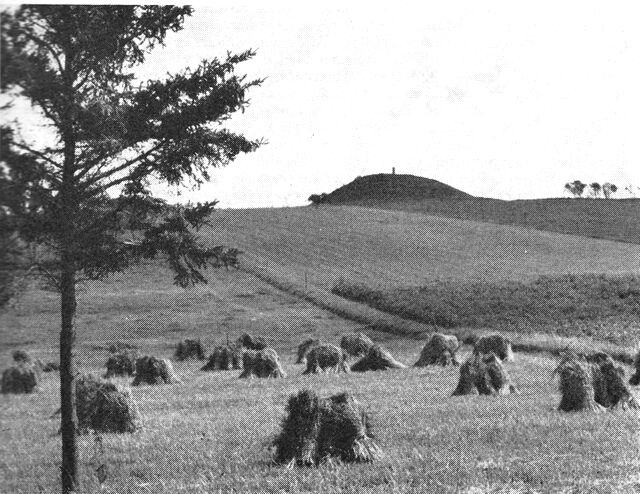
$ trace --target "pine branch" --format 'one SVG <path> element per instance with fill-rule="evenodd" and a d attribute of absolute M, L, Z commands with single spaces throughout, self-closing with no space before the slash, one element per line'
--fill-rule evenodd
<path fill-rule="evenodd" d="M 129 160 L 124 163 L 105 172 L 85 182 L 87 186 L 92 186 L 109 177 L 132 166 L 138 162 L 145 159 L 163 146 L 167 142 L 159 142 L 149 150 Z M 108 184 L 102 188 L 106 189 L 113 186 Z M 87 172 L 81 174 L 78 178 L 82 178 Z"/>
<path fill-rule="evenodd" d="M 115 179 L 108 183 L 100 186 L 99 190 L 105 192 L 110 189 L 116 186 L 126 182 L 130 182 L 138 180 L 152 171 L 151 164 L 147 163 L 148 164 L 139 164 L 136 169 L 132 171 L 128 174 L 118 179 Z"/>
<path fill-rule="evenodd" d="M 37 263 L 33 266 L 39 271 L 48 279 L 51 284 L 56 290 L 61 291 L 61 283 L 59 278 L 54 275 L 46 268 L 40 263 Z"/>
<path fill-rule="evenodd" d="M 13 141 L 12 144 L 13 145 L 30 153 L 33 155 L 38 157 L 46 161 L 58 169 L 62 169 L 62 165 L 56 162 L 48 157 L 43 153 L 39 151 L 35 150 L 24 144 L 17 142 Z"/>
<path fill-rule="evenodd" d="M 46 42 L 42 37 L 37 37 L 25 31 L 24 30 L 22 34 L 35 43 L 45 47 L 53 57 L 57 65 L 61 75 L 64 74 L 64 70 L 63 65 L 59 57 L 60 54 L 56 52 L 51 44 Z"/>

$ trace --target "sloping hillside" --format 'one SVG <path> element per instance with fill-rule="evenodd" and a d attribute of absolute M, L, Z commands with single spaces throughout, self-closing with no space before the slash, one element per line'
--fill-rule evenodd
<path fill-rule="evenodd" d="M 310 289 L 323 305 L 332 305 L 325 295 L 337 286 L 347 287 L 333 293 L 386 313 L 410 318 L 420 323 L 449 326 L 498 327 L 523 333 L 540 332 L 554 336 L 586 336 L 617 343 L 635 341 L 638 309 L 636 293 L 640 245 L 592 239 L 525 228 L 396 211 L 327 205 L 319 208 L 290 208 L 216 211 L 213 230 L 205 233 L 213 243 L 239 246 L 244 252 L 241 265 L 254 273 L 263 273 L 281 287 L 292 287 L 304 296 Z M 603 298 L 610 291 L 616 296 L 601 307 L 591 301 L 594 291 Z M 522 298 L 531 298 L 529 306 L 536 310 L 523 310 Z M 617 304 L 632 305 L 627 312 L 616 309 Z M 560 310 L 562 317 L 550 317 Z M 616 276 L 626 276 L 619 284 Z"/>
<path fill-rule="evenodd" d="M 456 199 L 388 200 L 383 201 L 372 198 L 349 202 L 344 204 L 373 208 L 411 212 L 452 218 L 521 226 L 554 232 L 640 244 L 640 199 L 622 199 L 616 200 L 594 199 L 549 199 L 505 201 L 485 198 Z"/>
<path fill-rule="evenodd" d="M 559 198 L 505 201 L 496 199 L 475 197 L 435 180 L 409 175 L 380 174 L 359 177 L 352 182 L 337 189 L 326 196 L 322 203 L 412 212 L 468 220 L 520 226 L 561 233 L 633 243 L 640 243 L 640 199 L 577 199 Z"/>
<path fill-rule="evenodd" d="M 304 281 L 305 272 L 309 283 L 328 288 L 340 277 L 373 286 L 396 286 L 421 285 L 437 279 L 478 280 L 526 280 L 542 275 L 593 273 L 624 273 L 637 271 L 640 257 L 640 246 L 545 232 L 519 227 L 460 220 L 406 212 L 339 206 L 326 206 L 318 208 L 306 207 L 216 211 L 212 217 L 213 229 L 203 232 L 216 244 L 236 245 L 246 252 L 244 261 L 281 270 L 284 277 Z"/>

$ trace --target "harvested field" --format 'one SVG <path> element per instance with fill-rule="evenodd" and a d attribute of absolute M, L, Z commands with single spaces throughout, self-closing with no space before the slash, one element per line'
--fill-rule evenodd
<path fill-rule="evenodd" d="M 637 463 L 639 436 L 636 414 L 620 411 L 597 414 L 567 414 L 556 410 L 560 398 L 556 382 L 549 379 L 557 360 L 524 355 L 509 366 L 509 373 L 520 389 L 520 395 L 449 397 L 458 377 L 458 368 L 411 368 L 390 372 L 302 376 L 300 366 L 290 361 L 283 366 L 289 377 L 285 379 L 238 380 L 236 373 L 202 373 L 194 360 L 175 364 L 185 384 L 180 386 L 135 387 L 131 391 L 144 415 L 144 428 L 132 435 L 103 435 L 104 460 L 109 467 L 109 476 L 101 488 L 89 463 L 95 447 L 92 435 L 79 438 L 87 492 L 139 492 L 203 494 L 208 491 L 268 492 L 274 486 L 286 493 L 347 491 L 353 484 L 384 492 L 392 482 L 400 494 L 415 493 L 416 488 L 437 494 L 482 488 L 488 492 L 507 491 L 517 485 L 521 491 L 558 492 L 563 490 L 585 492 L 594 484 L 602 487 L 603 492 L 633 492 L 634 482 L 628 470 Z M 290 469 L 270 464 L 274 453 L 267 447 L 280 431 L 286 412 L 284 405 L 291 394 L 311 386 L 321 396 L 330 396 L 349 389 L 372 416 L 376 441 L 385 456 L 373 464 L 325 465 L 315 469 Z M 0 432 L 0 454 L 9 459 L 0 481 L 2 492 L 37 492 L 37 484 L 56 485 L 58 474 L 56 462 L 59 452 L 58 419 L 46 419 L 57 406 L 57 375 L 46 374 L 38 394 L 0 400 L 3 428 Z M 387 343 L 393 354 L 404 361 L 416 361 L 420 348 L 399 340 Z M 226 474 L 200 478 L 197 484 L 192 481 L 206 469 Z M 461 359 L 467 359 L 468 350 L 462 351 Z"/>
<path fill-rule="evenodd" d="M 91 435 L 80 438 L 83 480 L 88 492 L 142 492 L 203 494 L 210 491 L 269 492 L 342 492 L 356 485 L 365 491 L 411 493 L 417 489 L 434 493 L 519 490 L 536 492 L 587 491 L 595 484 L 605 492 L 630 492 L 637 481 L 628 475 L 639 459 L 637 416 L 623 409 L 601 414 L 565 414 L 556 410 L 561 397 L 556 383 L 549 379 L 556 359 L 519 353 L 516 361 L 508 364 L 508 372 L 521 394 L 502 396 L 449 397 L 459 378 L 459 367 L 410 368 L 379 372 L 302 375 L 303 367 L 294 364 L 298 344 L 309 337 L 338 345 L 342 334 L 364 330 L 387 348 L 398 361 L 412 363 L 418 359 L 424 337 L 413 341 L 342 319 L 310 303 L 280 292 L 244 272 L 208 272 L 209 285 L 183 291 L 171 286 L 171 274 L 151 263 L 80 292 L 78 362 L 81 372 L 102 372 L 109 342 L 117 340 L 139 347 L 142 352 L 165 358 L 172 356 L 178 342 L 188 335 L 200 339 L 210 349 L 226 340 L 233 342 L 244 332 L 265 336 L 281 356 L 281 364 L 288 377 L 281 379 L 238 379 L 239 372 L 202 372 L 197 361 L 176 362 L 176 371 L 183 382 L 173 386 L 136 386 L 130 391 L 144 414 L 145 428 L 133 435 L 103 435 L 104 457 L 109 475 L 100 487 L 93 468 L 95 443 Z M 376 438 L 385 455 L 376 463 L 347 465 L 330 462 L 315 469 L 288 469 L 272 464 L 271 440 L 279 433 L 285 414 L 283 405 L 291 394 L 311 387 L 323 398 L 347 390 L 373 414 Z M 0 492 L 38 492 L 38 485 L 58 485 L 59 420 L 47 419 L 58 406 L 58 374 L 44 374 L 38 393 L 0 399 L 3 427 L 0 431 L 0 455 L 10 460 L 0 468 Z M 55 359 L 55 334 L 49 330 L 57 324 L 59 307 L 51 293 L 36 291 L 27 294 L 9 322 L 0 326 L 5 367 L 13 349 L 24 348 L 35 357 L 47 361 Z M 341 263 L 334 257 L 325 261 L 345 272 L 353 269 L 344 251 Z M 381 279 L 394 268 L 381 262 L 375 275 Z M 315 263 L 309 270 L 310 287 L 316 282 L 314 270 L 325 271 Z M 289 266 L 281 269 L 289 277 L 305 278 Z M 605 255 L 591 267 L 615 261 L 615 249 L 610 259 Z M 365 263 L 362 269 L 363 279 L 370 279 L 371 271 Z M 461 348 L 461 362 L 468 356 L 469 346 Z M 417 279 L 415 265 L 408 280 Z M 585 246 L 585 257 L 593 254 Z"/>

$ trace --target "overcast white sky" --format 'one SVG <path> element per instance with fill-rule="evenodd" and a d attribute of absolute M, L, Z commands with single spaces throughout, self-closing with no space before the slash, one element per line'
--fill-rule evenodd
<path fill-rule="evenodd" d="M 409 173 L 434 178 L 475 195 L 508 199 L 562 196 L 563 183 L 577 179 L 640 186 L 640 32 L 635 3 L 543 2 L 510 2 L 366 3 L 238 2 L 198 6 L 182 32 L 168 36 L 165 48 L 150 55 L 142 75 L 153 78 L 196 64 L 202 59 L 251 48 L 259 49 L 256 59 L 239 67 L 251 77 L 269 77 L 262 87 L 252 89 L 249 111 L 232 119 L 229 126 L 253 138 L 263 137 L 270 142 L 255 153 L 239 157 L 234 163 L 213 173 L 213 182 L 195 193 L 184 195 L 192 200 L 219 199 L 221 207 L 304 205 L 310 193 L 328 192 L 360 175 L 385 172 Z"/>

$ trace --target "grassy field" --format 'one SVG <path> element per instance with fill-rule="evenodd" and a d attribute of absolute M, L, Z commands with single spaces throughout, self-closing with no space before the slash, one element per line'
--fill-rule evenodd
<path fill-rule="evenodd" d="M 204 232 L 212 243 L 236 245 L 244 249 L 243 267 L 285 288 L 307 295 L 325 307 L 340 307 L 339 313 L 376 326 L 407 326 L 401 320 L 385 321 L 380 310 L 429 325 L 505 329 L 523 334 L 540 333 L 555 336 L 575 336 L 627 345 L 631 352 L 638 341 L 636 280 L 625 289 L 625 279 L 637 279 L 640 245 L 592 239 L 525 228 L 444 218 L 413 213 L 333 206 L 317 208 L 287 208 L 263 210 L 221 210 L 214 215 L 215 233 Z M 394 294 L 373 304 L 372 297 L 349 297 L 380 311 L 371 315 L 363 314 L 362 304 L 355 303 L 349 307 L 329 292 L 337 285 L 360 287 L 369 294 Z M 567 347 L 567 341 L 542 342 L 547 349 Z M 411 333 L 422 329 L 409 327 L 398 332 Z M 524 347 L 533 348 L 538 344 L 522 340 Z"/>
<path fill-rule="evenodd" d="M 203 233 L 213 244 L 236 245 L 245 251 L 243 264 L 272 270 L 279 278 L 304 283 L 305 273 L 309 284 L 328 289 L 340 278 L 378 288 L 421 286 L 436 280 L 491 281 L 534 279 L 541 275 L 596 273 L 619 274 L 637 272 L 640 255 L 640 246 L 544 232 L 526 228 L 452 219 L 413 213 L 334 206 L 216 211 L 213 217 L 213 228 Z"/>
<path fill-rule="evenodd" d="M 402 317 L 447 328 L 488 328 L 519 333 L 533 332 L 572 337 L 588 337 L 631 347 L 636 346 L 639 335 L 638 321 L 640 317 L 640 277 L 631 275 L 616 277 L 602 275 L 543 276 L 533 281 L 492 283 L 436 282 L 419 288 L 400 288 L 385 290 L 375 290 L 361 284 L 351 284 L 339 281 L 332 290 L 335 294 Z"/>
<path fill-rule="evenodd" d="M 341 320 L 341 328 L 362 328 L 362 325 L 342 320 L 308 302 L 282 292 L 246 273 L 215 270 L 207 272 L 210 283 L 183 290 L 173 285 L 171 271 L 155 262 L 79 289 L 78 310 L 76 321 L 79 359 L 90 358 L 86 365 L 103 364 L 108 353 L 106 349 L 110 342 L 125 340 L 157 352 L 166 353 L 174 349 L 178 341 L 190 336 L 200 338 L 207 347 L 224 344 L 227 338 L 234 340 L 245 331 L 267 335 L 270 345 L 279 351 L 302 338 L 328 333 L 337 320 Z M 44 360 L 55 359 L 60 325 L 59 302 L 56 294 L 34 287 L 21 297 L 15 307 L 0 314 L 0 366 L 5 367 L 9 364 L 11 350 L 18 348 L 37 349 L 36 356 Z"/>
<path fill-rule="evenodd" d="M 277 290 L 244 273 L 215 272 L 210 275 L 212 284 L 189 296 L 173 288 L 160 270 L 151 265 L 131 275 L 95 286 L 93 294 L 85 293 L 79 317 L 81 336 L 78 352 L 81 371 L 103 372 L 107 342 L 125 338 L 147 351 L 169 357 L 178 339 L 199 335 L 209 348 L 224 339 L 228 329 L 232 338 L 243 329 L 260 331 L 279 352 L 289 377 L 281 380 L 238 380 L 238 372 L 203 373 L 196 362 L 176 363 L 176 369 L 184 384 L 133 388 L 132 392 L 143 414 L 144 430 L 132 435 L 101 434 L 102 449 L 91 434 L 80 439 L 84 491 L 88 493 L 320 492 L 325 493 L 352 492 L 467 492 L 631 492 L 640 487 L 640 441 L 637 413 L 565 414 L 555 410 L 560 398 L 550 374 L 558 361 L 550 357 L 520 355 L 507 367 L 521 394 L 501 397 L 450 397 L 459 375 L 456 368 L 409 369 L 376 373 L 339 375 L 301 376 L 302 366 L 293 364 L 295 345 L 310 334 L 337 343 L 341 334 L 359 327 Z M 308 387 L 323 395 L 349 390 L 373 414 L 377 439 L 386 455 L 379 463 L 368 465 L 343 465 L 335 462 L 316 468 L 286 468 L 271 464 L 270 442 L 278 431 L 288 395 Z M 37 394 L 26 396 L 3 396 L 0 402 L 0 492 L 56 492 L 59 467 L 58 419 L 50 417 L 58 405 L 57 374 L 46 374 Z M 2 364 L 7 365 L 10 350 L 18 344 L 40 358 L 51 358 L 52 348 L 39 340 L 47 334 L 53 343 L 55 320 L 53 303 L 35 303 L 43 293 L 34 291 L 12 315 L 23 326 L 12 340 L 8 331 L 2 334 Z M 411 365 L 417 358 L 423 342 L 382 333 L 369 333 L 383 342 L 399 360 Z M 108 478 L 99 486 L 95 470 L 105 464 Z M 17 341 L 29 334 L 35 342 Z"/>
<path fill-rule="evenodd" d="M 510 225 L 516 225 L 540 230 L 634 243 L 640 243 L 640 199 L 546 199 L 505 201 L 485 198 L 474 198 L 470 199 L 403 199 L 402 201 L 369 199 L 363 199 L 344 202 L 345 205 L 420 213 L 451 218 Z"/>
<path fill-rule="evenodd" d="M 280 355 L 289 376 L 281 380 L 241 381 L 237 372 L 203 373 L 196 362 L 175 364 L 183 384 L 132 389 L 144 417 L 144 430 L 132 435 L 102 435 L 103 453 L 92 435 L 80 439 L 85 492 L 130 493 L 289 492 L 468 492 L 631 492 L 640 489 L 640 438 L 636 413 L 564 414 L 555 410 L 560 399 L 551 373 L 558 360 L 548 354 L 521 354 L 507 367 L 521 394 L 502 397 L 450 397 L 458 377 L 457 368 L 417 369 L 333 376 L 301 376 L 302 367 L 293 363 L 297 343 L 310 336 L 337 343 L 343 333 L 361 329 L 386 345 L 399 360 L 411 365 L 417 358 L 430 328 L 337 296 L 329 291 L 339 279 L 382 290 L 417 290 L 427 283 L 451 284 L 462 289 L 472 283 L 487 283 L 506 287 L 546 275 L 605 273 L 609 276 L 632 276 L 640 258 L 640 246 L 549 233 L 523 228 L 431 217 L 421 214 L 339 207 L 220 211 L 213 216 L 214 230 L 203 232 L 212 244 L 235 245 L 245 250 L 241 271 L 209 271 L 210 285 L 184 290 L 172 286 L 170 272 L 155 262 L 79 289 L 77 357 L 81 371 L 103 373 L 109 343 L 123 339 L 152 354 L 170 358 L 178 341 L 188 337 L 201 338 L 208 350 L 246 331 L 264 336 Z M 325 395 L 343 390 L 352 392 L 373 414 L 377 438 L 386 456 L 373 465 L 344 465 L 332 463 L 316 468 L 285 468 L 271 464 L 269 445 L 278 430 L 288 395 L 307 387 Z M 59 405 L 57 374 L 46 374 L 36 395 L 0 397 L 0 492 L 56 492 L 59 463 L 58 419 L 50 417 Z M 0 314 L 0 366 L 8 366 L 12 349 L 23 348 L 45 361 L 56 360 L 59 307 L 56 295 L 32 286 L 11 309 Z M 99 486 L 94 470 L 103 463 L 107 469 L 107 480 Z M 591 348 L 599 348 L 589 335 L 569 340 Z M 567 340 L 557 338 L 557 348 Z"/>

